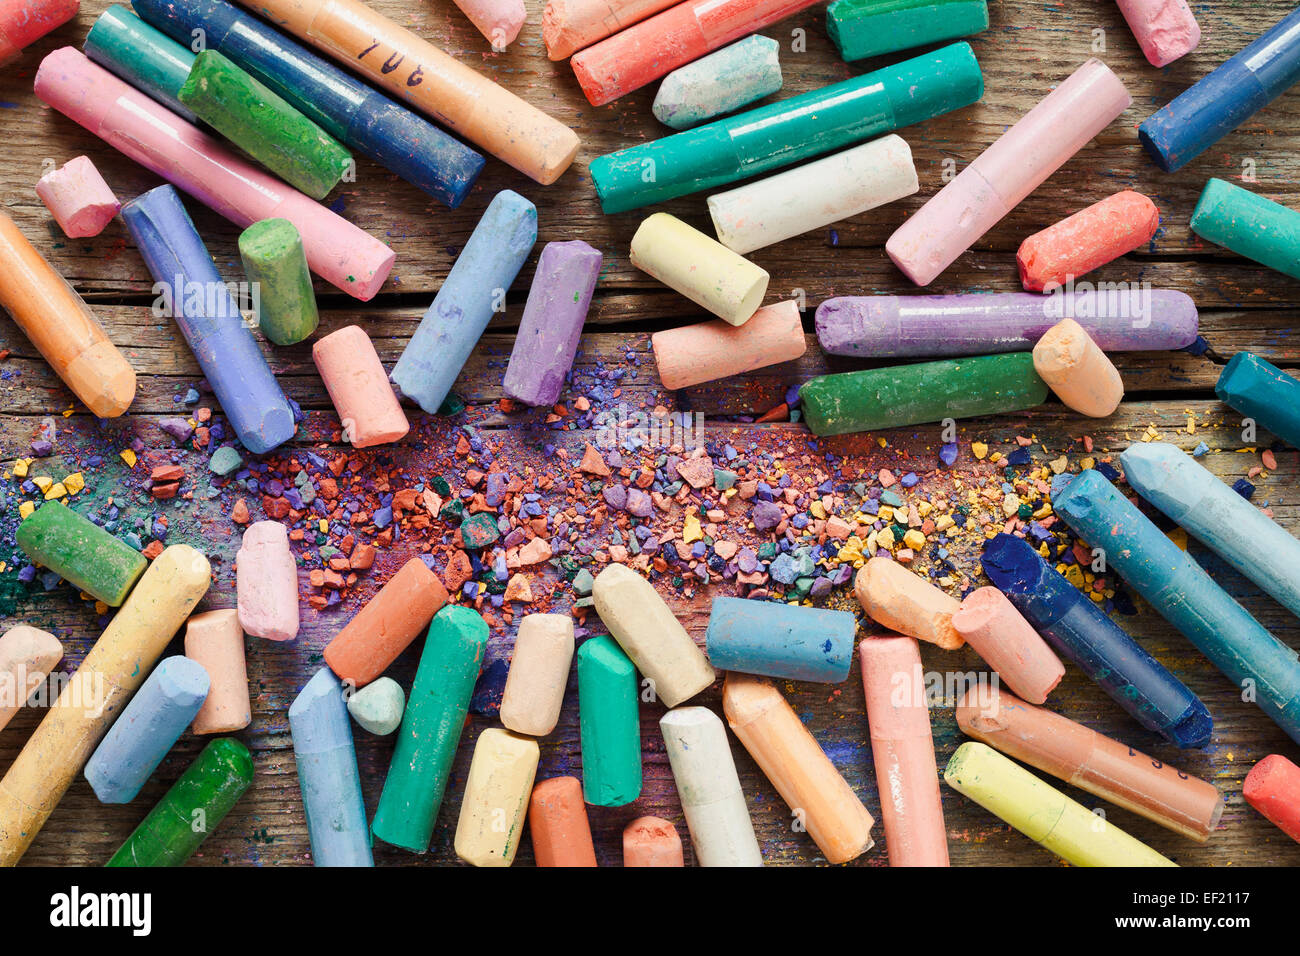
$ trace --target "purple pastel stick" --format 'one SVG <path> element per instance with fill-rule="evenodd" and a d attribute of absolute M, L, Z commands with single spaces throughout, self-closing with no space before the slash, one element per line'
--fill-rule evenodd
<path fill-rule="evenodd" d="M 571 369 L 602 262 L 602 254 L 583 241 L 549 242 L 542 250 L 503 383 L 504 390 L 508 396 L 530 406 L 552 406 L 560 396 L 566 374 Z"/>

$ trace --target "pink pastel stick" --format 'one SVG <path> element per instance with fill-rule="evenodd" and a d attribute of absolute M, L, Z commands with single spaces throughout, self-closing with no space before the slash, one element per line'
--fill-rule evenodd
<path fill-rule="evenodd" d="M 1200 27 L 1186 0 L 1117 0 L 1118 6 L 1149 62 L 1156 67 L 1162 67 L 1178 59 L 1196 48 L 1201 36 Z"/>
<path fill-rule="evenodd" d="M 456 5 L 492 45 L 493 50 L 501 51 L 515 41 L 526 19 L 524 0 L 454 0 Z"/>
<path fill-rule="evenodd" d="M 34 189 L 69 238 L 93 237 L 98 235 L 119 211 L 121 204 L 89 158 L 81 155 L 41 177 Z"/>
<path fill-rule="evenodd" d="M 244 533 L 236 559 L 237 609 L 239 622 L 246 634 L 274 641 L 287 641 L 296 637 L 300 622 L 297 565 L 290 549 L 288 534 L 283 525 L 275 521 L 259 521 L 250 524 Z"/>
<path fill-rule="evenodd" d="M 347 326 L 317 341 L 313 348 L 313 358 L 341 421 L 343 437 L 358 449 L 398 441 L 409 432 L 409 424 L 371 340 L 360 326 Z"/>
<path fill-rule="evenodd" d="M 952 624 L 957 631 L 996 672 L 1012 691 L 1023 699 L 1035 704 L 1042 704 L 1064 676 L 1064 666 L 1058 657 L 1003 593 L 994 587 L 986 586 L 976 590 L 964 599 L 959 610 L 952 617 Z"/>

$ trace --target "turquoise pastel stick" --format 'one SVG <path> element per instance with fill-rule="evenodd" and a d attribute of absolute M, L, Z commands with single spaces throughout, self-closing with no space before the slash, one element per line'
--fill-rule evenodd
<path fill-rule="evenodd" d="M 826 8 L 827 33 L 846 62 L 932 43 L 955 39 L 985 31 L 989 25 L 988 0 L 836 0 Z"/>
<path fill-rule="evenodd" d="M 1291 277 L 1300 279 L 1300 213 L 1241 187 L 1220 179 L 1209 179 L 1191 218 L 1191 230 L 1206 240 Z"/>
<path fill-rule="evenodd" d="M 1251 353 L 1239 352 L 1227 363 L 1215 387 L 1217 398 L 1294 447 L 1300 447 L 1300 382 L 1265 360 Z"/>
<path fill-rule="evenodd" d="M 624 806 L 640 796 L 642 782 L 641 749 L 638 702 L 638 684 L 635 667 L 617 643 L 608 635 L 585 640 L 576 653 L 584 798 L 587 803 L 598 806 Z"/>

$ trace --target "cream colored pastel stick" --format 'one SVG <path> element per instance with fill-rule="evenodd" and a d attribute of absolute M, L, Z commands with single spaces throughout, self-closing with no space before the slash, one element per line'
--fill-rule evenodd
<path fill-rule="evenodd" d="M 467 778 L 454 840 L 454 849 L 459 858 L 476 866 L 497 867 L 511 866 L 523 836 L 524 822 L 540 756 L 537 741 L 499 728 L 490 728 L 483 731 L 476 742 Z"/>
<path fill-rule="evenodd" d="M 25 704 L 28 698 L 63 657 L 62 643 L 50 633 L 24 624 L 18 624 L 8 629 L 0 638 L 0 731 Z"/>
<path fill-rule="evenodd" d="M 575 646 L 573 618 L 566 614 L 531 614 L 525 616 L 520 624 L 504 689 L 500 711 L 501 722 L 509 729 L 518 733 L 541 737 L 551 733 L 558 721 L 569 676 Z"/>

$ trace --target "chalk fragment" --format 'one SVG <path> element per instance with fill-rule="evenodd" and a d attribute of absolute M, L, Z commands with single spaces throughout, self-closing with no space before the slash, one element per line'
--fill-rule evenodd
<path fill-rule="evenodd" d="M 501 703 L 500 718 L 507 729 L 523 734 L 542 737 L 551 733 L 559 720 L 575 647 L 573 618 L 566 614 L 528 614 L 520 622 Z"/>
<path fill-rule="evenodd" d="M 623 831 L 623 867 L 684 867 L 683 846 L 675 826 L 669 821 L 654 816 L 643 816 L 630 821 Z"/>
<path fill-rule="evenodd" d="M 522 838 L 525 817 L 540 755 L 537 741 L 499 728 L 488 728 L 482 732 L 476 742 L 467 778 L 454 840 L 454 849 L 459 858 L 476 866 L 508 866 L 512 864 Z"/>
<path fill-rule="evenodd" d="M 713 320 L 656 332 L 651 335 L 651 344 L 661 382 L 667 389 L 678 390 L 796 359 L 805 353 L 807 346 L 797 301 L 789 300 L 760 308 L 742 325 L 736 326 L 722 319 Z"/>
<path fill-rule="evenodd" d="M 188 621 L 185 638 L 185 655 L 205 668 L 210 678 L 209 691 L 191 726 L 195 734 L 228 733 L 242 729 L 251 723 L 251 705 L 244 647 L 244 635 L 235 609 L 220 609 L 193 615 Z"/>
<path fill-rule="evenodd" d="M 1053 290 L 1149 243 L 1159 229 L 1160 217 L 1158 209 L 1148 197 L 1129 189 L 1111 195 L 1028 237 L 1021 244 L 1017 253 L 1017 263 L 1023 287 L 1029 291 Z"/>
<path fill-rule="evenodd" d="M 716 668 L 791 680 L 838 683 L 847 679 L 852 659 L 856 622 L 853 614 L 843 611 L 732 597 L 714 597 L 705 634 L 709 660 Z"/>
<path fill-rule="evenodd" d="M 385 736 L 397 730 L 404 714 L 406 699 L 401 686 L 391 678 L 382 676 L 347 696 L 347 707 L 349 714 L 363 729 L 378 736 Z"/>
<path fill-rule="evenodd" d="M 1064 676 L 1064 665 L 1042 638 L 1002 592 L 994 587 L 985 586 L 977 589 L 966 596 L 952 618 L 953 628 L 986 662 L 1013 691 L 1030 703 L 1042 704 Z"/>
<path fill-rule="evenodd" d="M 1119 371 L 1081 326 L 1072 319 L 1064 319 L 1046 332 L 1033 349 L 1033 362 L 1035 370 L 1067 407 L 1089 417 L 1103 418 L 1113 414 L 1123 399 L 1124 387 Z"/>
<path fill-rule="evenodd" d="M 1293 840 L 1300 842 L 1300 768 L 1282 755 L 1272 754 L 1261 759 L 1247 775 L 1243 789 L 1243 796 L 1250 805 L 1278 827 Z"/>
<path fill-rule="evenodd" d="M 283 218 L 273 218 L 254 223 L 241 233 L 238 243 L 242 263 L 248 282 L 259 289 L 257 317 L 258 327 L 267 340 L 277 345 L 290 345 L 305 340 L 315 332 L 319 323 L 318 310 L 302 239 L 293 223 Z"/>
<path fill-rule="evenodd" d="M 48 569 L 86 593 L 112 607 L 120 606 L 145 571 L 148 562 L 139 551 L 74 510 L 56 501 L 50 501 L 42 505 L 20 523 L 15 534 L 15 543 L 33 563 Z"/>
<path fill-rule="evenodd" d="M 674 70 L 663 78 L 652 105 L 652 114 L 662 123 L 676 130 L 682 130 L 741 108 L 781 89 L 783 80 L 778 56 L 779 44 L 770 38 L 752 35 Z"/>
<path fill-rule="evenodd" d="M 290 549 L 288 534 L 283 525 L 275 521 L 257 521 L 248 525 L 243 534 L 236 558 L 236 586 L 238 619 L 244 633 L 274 641 L 287 641 L 296 637 L 299 626 L 299 602 L 297 564 Z"/>
<path fill-rule="evenodd" d="M 0 636 L 0 731 L 4 728 L 53 670 L 63 656 L 62 643 L 50 633 L 25 624 L 14 624 Z"/>
<path fill-rule="evenodd" d="M 121 208 L 121 204 L 89 158 L 79 155 L 62 166 L 43 175 L 36 184 L 35 191 L 69 239 L 98 236 Z"/>
<path fill-rule="evenodd" d="M 529 800 L 528 821 L 536 865 L 540 867 L 593 867 L 598 866 L 580 780 L 571 776 L 558 776 L 536 783 Z"/>
<path fill-rule="evenodd" d="M 316 341 L 312 349 L 312 357 L 341 422 L 343 438 L 355 448 L 366 448 L 399 441 L 408 434 L 410 426 L 370 338 L 360 326 L 351 325 L 338 330 Z"/>
<path fill-rule="evenodd" d="M 1186 0 L 1116 0 L 1120 9 L 1148 61 L 1154 66 L 1163 67 L 1196 49 L 1201 36 L 1200 26 Z"/>
<path fill-rule="evenodd" d="M 1211 178 L 1207 183 L 1192 215 L 1191 230 L 1206 240 L 1291 277 L 1300 279 L 1300 212 L 1275 202 L 1242 187 L 1221 179 Z"/>

